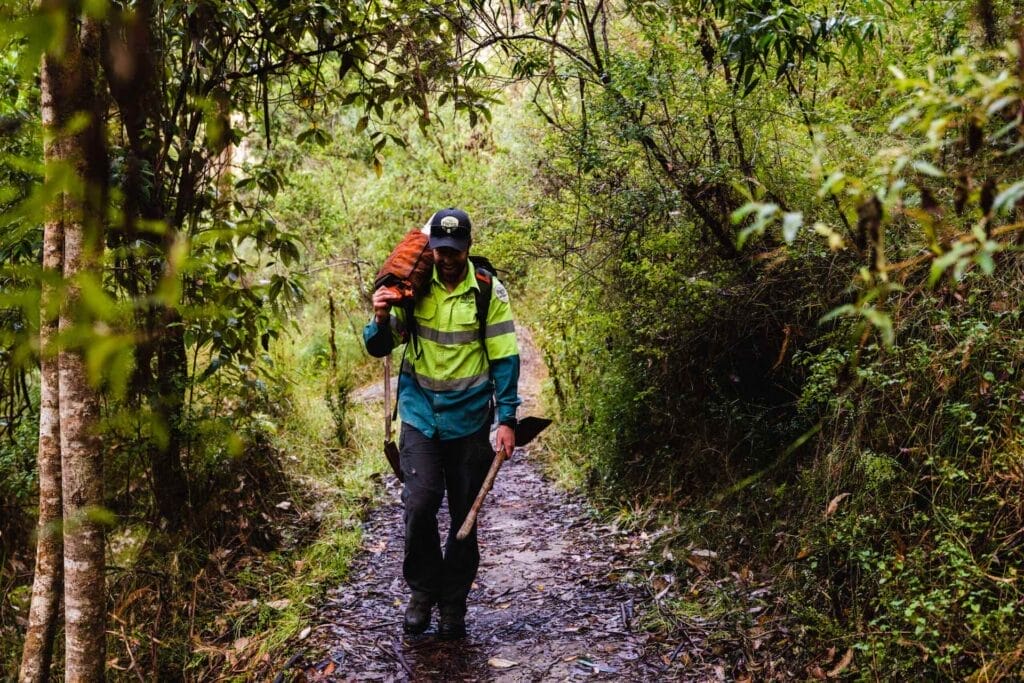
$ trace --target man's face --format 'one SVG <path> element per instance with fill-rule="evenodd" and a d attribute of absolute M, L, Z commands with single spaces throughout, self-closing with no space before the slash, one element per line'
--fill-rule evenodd
<path fill-rule="evenodd" d="M 468 250 L 460 251 L 453 248 L 443 247 L 433 250 L 435 264 L 438 270 L 439 277 L 444 284 L 454 285 L 460 282 L 465 276 L 468 258 Z"/>

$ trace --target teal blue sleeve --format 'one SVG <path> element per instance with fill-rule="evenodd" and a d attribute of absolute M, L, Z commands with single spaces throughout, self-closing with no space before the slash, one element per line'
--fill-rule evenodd
<path fill-rule="evenodd" d="M 363 333 L 364 344 L 368 353 L 375 357 L 384 357 L 403 341 L 404 333 L 404 324 L 402 320 L 401 311 L 397 311 L 397 316 L 394 311 L 390 317 L 390 326 L 379 326 L 374 317 L 370 321 L 364 328 Z"/>
<path fill-rule="evenodd" d="M 517 354 L 491 360 L 491 373 L 495 388 L 495 394 L 497 417 L 499 423 L 515 420 L 517 407 L 521 402 L 518 392 L 518 384 L 520 369 L 520 356 Z"/>
<path fill-rule="evenodd" d="M 372 356 L 377 357 L 384 357 L 394 348 L 392 336 L 389 329 L 378 325 L 374 318 L 364 327 L 363 334 L 364 344 L 368 353 Z"/>

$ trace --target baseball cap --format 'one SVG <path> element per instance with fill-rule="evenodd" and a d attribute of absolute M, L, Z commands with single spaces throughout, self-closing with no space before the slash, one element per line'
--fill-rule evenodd
<path fill-rule="evenodd" d="M 448 208 L 437 211 L 430 219 L 427 224 L 430 230 L 429 248 L 433 249 L 446 247 L 455 249 L 459 251 L 467 251 L 470 245 L 471 223 L 467 213 L 457 208 Z"/>

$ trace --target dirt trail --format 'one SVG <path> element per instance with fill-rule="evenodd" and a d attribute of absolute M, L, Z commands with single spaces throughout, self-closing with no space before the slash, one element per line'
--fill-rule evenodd
<path fill-rule="evenodd" d="M 642 613 L 649 598 L 625 581 L 640 558 L 623 556 L 610 529 L 589 517 L 581 499 L 555 490 L 540 474 L 528 450 L 521 450 L 504 466 L 481 514 L 479 534 L 482 562 L 469 602 L 467 639 L 448 643 L 436 638 L 436 610 L 430 631 L 420 637 L 403 637 L 400 628 L 408 593 L 401 576 L 402 543 L 400 486 L 389 476 L 383 504 L 370 513 L 364 527 L 363 549 L 353 564 L 350 582 L 331 591 L 308 643 L 313 646 L 301 661 L 307 680 L 455 681 L 674 680 L 709 680 L 721 675 L 710 666 L 693 666 L 700 653 L 680 655 L 684 647 L 657 641 L 636 627 L 636 615 Z M 521 387 L 525 403 L 520 415 L 536 414 L 535 402 L 544 371 L 527 334 L 519 335 L 524 360 Z M 380 402 L 380 392 L 366 391 L 365 400 Z M 442 508 L 441 533 L 447 528 L 446 511 Z"/>

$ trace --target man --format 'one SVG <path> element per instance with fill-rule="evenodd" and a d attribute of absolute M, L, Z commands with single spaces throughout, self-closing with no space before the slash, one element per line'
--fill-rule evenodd
<path fill-rule="evenodd" d="M 405 537 L 403 574 L 412 592 L 403 623 L 406 634 L 421 634 L 429 628 L 433 604 L 439 607 L 438 635 L 447 640 L 465 636 L 466 600 L 479 563 L 476 529 L 462 542 L 455 537 L 477 494 L 497 449 L 512 455 L 518 398 L 519 356 L 507 290 L 490 274 L 490 293 L 482 336 L 476 294 L 486 291 L 487 273 L 479 273 L 470 260 L 471 222 L 466 212 L 451 207 L 435 213 L 428 222 L 435 265 L 428 291 L 417 297 L 410 320 L 407 310 L 395 306 L 398 295 L 381 287 L 373 296 L 374 317 L 364 329 L 364 341 L 369 354 L 380 357 L 390 353 L 395 345 L 413 338 L 405 353 L 398 384 L 399 407 L 402 423 L 399 445 L 401 467 L 405 480 L 403 492 Z M 451 524 L 442 554 L 436 516 L 446 491 Z M 488 439 L 494 410 L 498 420 L 494 450 Z"/>

